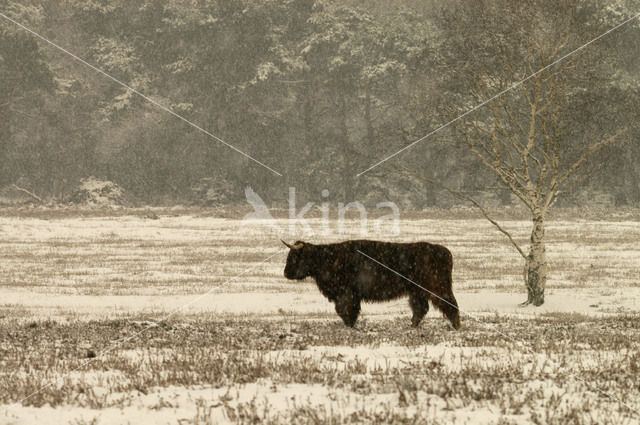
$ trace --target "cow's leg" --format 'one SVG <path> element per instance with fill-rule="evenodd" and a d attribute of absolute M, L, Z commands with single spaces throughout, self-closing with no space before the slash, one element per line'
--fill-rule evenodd
<path fill-rule="evenodd" d="M 434 307 L 438 308 L 450 321 L 452 325 L 455 329 L 459 329 L 461 325 L 460 321 L 458 304 L 453 294 L 452 285 L 452 262 L 450 257 L 447 262 L 441 266 L 437 272 L 432 275 L 429 284 L 432 291 L 430 298 Z"/>
<path fill-rule="evenodd" d="M 448 318 L 455 329 L 459 329 L 461 327 L 459 315 L 459 310 L 457 302 L 452 292 L 450 291 L 446 293 L 439 296 L 441 297 L 432 297 L 432 301 L 435 307 L 436 307 L 443 312 L 444 316 Z"/>
<path fill-rule="evenodd" d="M 418 291 L 410 293 L 409 298 L 409 304 L 413 313 L 412 322 L 412 327 L 417 327 L 420 323 L 428 311 L 429 308 L 428 303 L 428 294 L 420 289 L 420 293 Z"/>
<path fill-rule="evenodd" d="M 348 290 L 336 298 L 335 305 L 336 311 L 347 326 L 352 327 L 354 326 L 360 311 L 360 300 L 352 291 Z"/>

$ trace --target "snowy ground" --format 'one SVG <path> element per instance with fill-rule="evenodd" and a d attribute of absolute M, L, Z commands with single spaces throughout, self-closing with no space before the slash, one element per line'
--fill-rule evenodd
<path fill-rule="evenodd" d="M 375 234 L 372 222 L 362 236 L 357 221 L 344 225 L 353 232 L 339 235 L 333 222 L 327 235 L 282 234 L 263 223 L 201 217 L 161 216 L 158 220 L 126 217 L 47 219 L 0 217 L 0 424 L 60 423 L 67 424 L 173 423 L 188 424 L 227 423 L 311 423 L 640 424 L 640 389 L 639 317 L 640 305 L 640 222 L 567 220 L 550 222 L 547 231 L 551 274 L 544 307 L 517 307 L 524 298 L 521 259 L 498 232 L 483 220 L 403 220 L 399 235 Z M 456 332 L 433 310 L 418 331 L 409 327 L 410 313 L 405 300 L 365 306 L 356 330 L 346 329 L 311 282 L 293 283 L 281 277 L 286 253 L 278 238 L 321 242 L 363 237 L 402 241 L 424 240 L 446 244 L 454 253 L 454 289 L 462 311 L 463 329 Z M 529 223 L 512 220 L 505 225 L 521 242 L 527 242 Z M 312 228 L 321 234 L 322 222 L 311 221 Z"/>

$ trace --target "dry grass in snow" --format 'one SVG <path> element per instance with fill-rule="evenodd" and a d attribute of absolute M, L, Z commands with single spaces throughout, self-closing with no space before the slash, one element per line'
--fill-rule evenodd
<path fill-rule="evenodd" d="M 521 261 L 499 234 L 482 220 L 407 220 L 400 222 L 401 236 L 377 236 L 389 240 L 425 240 L 448 245 L 455 257 L 454 286 L 461 308 L 480 320 L 463 313 L 463 329 L 456 332 L 433 310 L 419 329 L 410 328 L 407 300 L 365 306 L 356 330 L 345 328 L 311 282 L 290 283 L 281 276 L 286 252 L 274 230 L 256 223 L 247 226 L 236 220 L 195 217 L 161 217 L 157 220 L 123 216 L 111 217 L 38 219 L 14 217 L 0 217 L 0 424 L 62 423 L 67 424 L 359 423 L 492 424 L 640 424 L 640 415 L 625 407 L 640 408 L 639 310 L 640 306 L 640 222 L 564 221 L 551 222 L 548 231 L 551 274 L 544 307 L 517 308 L 523 297 Z M 351 223 L 352 234 L 306 237 L 319 242 L 359 237 L 359 224 Z M 512 221 L 505 224 L 521 241 L 527 240 L 528 222 Z M 167 314 L 212 288 L 212 294 L 163 321 Z M 95 357 L 125 337 L 141 333 L 103 356 Z M 272 254 L 278 254 L 264 264 L 259 263 Z M 252 271 L 232 279 L 248 268 Z"/>

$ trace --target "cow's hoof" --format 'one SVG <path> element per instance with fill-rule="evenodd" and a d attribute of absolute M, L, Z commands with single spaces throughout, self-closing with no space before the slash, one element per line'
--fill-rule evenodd
<path fill-rule="evenodd" d="M 345 321 L 345 326 L 351 329 L 356 329 L 356 322 L 350 323 L 346 323 Z"/>

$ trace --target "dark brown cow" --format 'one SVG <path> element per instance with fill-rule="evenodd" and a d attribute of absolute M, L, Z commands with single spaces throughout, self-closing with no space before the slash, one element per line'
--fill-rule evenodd
<path fill-rule="evenodd" d="M 428 300 L 449 319 L 456 330 L 460 327 L 459 311 L 452 289 L 452 256 L 449 250 L 443 246 L 424 242 L 410 243 L 393 243 L 364 240 L 355 240 L 333 244 L 317 245 L 300 241 L 290 245 L 283 241 L 290 250 L 284 272 L 285 278 L 299 280 L 309 277 L 314 278 L 321 293 L 334 303 L 337 312 L 347 326 L 353 327 L 359 314 L 361 301 L 385 301 L 408 295 L 409 303 L 413 313 L 412 322 L 413 327 L 418 326 L 428 310 Z"/>

